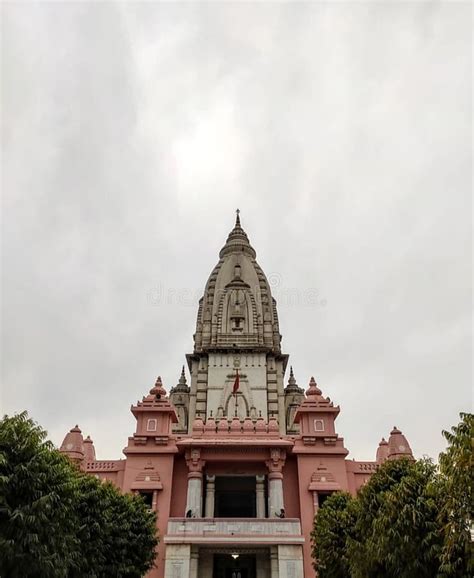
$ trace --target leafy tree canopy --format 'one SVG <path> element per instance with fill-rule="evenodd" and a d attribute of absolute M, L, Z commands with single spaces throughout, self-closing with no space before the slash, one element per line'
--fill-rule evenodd
<path fill-rule="evenodd" d="M 320 578 L 346 578 L 350 575 L 349 570 L 349 562 L 346 545 L 347 539 L 353 528 L 355 521 L 354 500 L 349 493 L 337 492 L 326 499 L 316 518 L 313 532 L 311 536 L 312 540 L 314 567 Z"/>
<path fill-rule="evenodd" d="M 473 508 L 474 468 L 473 454 L 474 418 L 473 414 L 461 414 L 461 422 L 449 432 L 442 432 L 448 442 L 448 448 L 440 457 L 439 469 L 429 458 L 414 462 L 405 458 L 385 461 L 355 498 L 339 493 L 326 500 L 316 517 L 312 535 L 314 564 L 320 578 L 436 578 L 469 578 L 474 575 L 473 543 L 470 536 L 474 518 Z"/>
<path fill-rule="evenodd" d="M 120 578 L 140 578 L 152 567 L 157 543 L 155 517 L 140 497 L 122 494 L 111 483 L 104 483 L 82 472 L 66 457 L 56 450 L 46 438 L 46 433 L 24 412 L 12 417 L 5 416 L 0 422 L 0 575 L 15 578 L 41 577 L 46 578 L 102 578 L 113 576 Z"/>
<path fill-rule="evenodd" d="M 447 450 L 440 455 L 440 479 L 443 495 L 443 504 L 440 514 L 440 519 L 443 524 L 443 531 L 445 538 L 444 546 L 441 558 L 441 570 L 449 576 L 474 576 L 474 557 L 470 531 L 474 524 L 474 414 L 461 413 L 461 422 L 449 431 L 442 431 L 448 443 Z"/>

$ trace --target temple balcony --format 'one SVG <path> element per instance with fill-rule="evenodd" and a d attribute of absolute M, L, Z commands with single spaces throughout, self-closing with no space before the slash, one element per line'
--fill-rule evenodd
<path fill-rule="evenodd" d="M 281 544 L 304 544 L 304 538 L 301 533 L 301 527 L 299 519 L 287 518 L 282 519 L 278 518 L 169 518 L 167 532 L 163 541 L 168 544 L 239 544 L 243 545 L 248 544 L 274 545 Z"/>

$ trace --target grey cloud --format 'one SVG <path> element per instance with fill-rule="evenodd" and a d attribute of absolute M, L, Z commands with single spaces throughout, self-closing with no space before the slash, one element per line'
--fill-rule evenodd
<path fill-rule="evenodd" d="M 239 207 L 244 225 L 266 274 L 277 273 L 283 343 L 302 387 L 314 373 L 324 392 L 342 406 L 338 428 L 354 458 L 373 458 L 378 441 L 396 423 L 407 435 L 416 453 L 436 456 L 444 445 L 439 432 L 457 421 L 457 412 L 471 409 L 471 287 L 472 239 L 471 206 L 471 7 L 462 3 L 366 3 L 275 4 L 15 3 L 2 4 L 3 236 L 2 406 L 6 412 L 28 409 L 49 431 L 56 444 L 77 421 L 95 440 L 100 457 L 118 457 L 134 427 L 129 407 L 161 374 L 167 387 L 175 384 L 186 352 L 191 351 L 197 304 L 192 302 L 202 290 Z M 285 303 L 285 295 L 295 288 L 297 295 L 316 295 L 313 305 L 302 299 Z"/>

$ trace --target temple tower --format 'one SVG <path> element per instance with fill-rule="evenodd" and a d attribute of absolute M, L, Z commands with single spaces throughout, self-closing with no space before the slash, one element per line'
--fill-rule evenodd
<path fill-rule="evenodd" d="M 288 356 L 282 353 L 276 302 L 272 295 L 268 280 L 256 260 L 256 253 L 241 225 L 238 210 L 236 223 L 219 255 L 219 260 L 210 275 L 199 303 L 193 353 L 186 355 L 191 376 L 189 399 L 189 408 L 183 408 L 183 414 L 189 414 L 188 427 L 198 417 L 204 420 L 211 416 L 217 419 L 227 416 L 249 417 L 253 419 L 262 416 L 265 420 L 272 416 L 277 419 L 281 433 L 286 433 L 285 398 L 283 382 Z M 234 395 L 233 387 L 238 373 L 240 386 Z"/>

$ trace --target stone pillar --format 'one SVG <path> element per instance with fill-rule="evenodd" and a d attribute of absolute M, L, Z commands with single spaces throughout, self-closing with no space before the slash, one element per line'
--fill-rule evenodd
<path fill-rule="evenodd" d="M 271 578 L 270 559 L 269 550 L 264 550 L 257 553 L 256 558 L 256 578 Z"/>
<path fill-rule="evenodd" d="M 191 450 L 187 450 L 185 457 L 189 469 L 188 478 L 188 485 L 186 507 L 185 516 L 191 510 L 191 517 L 202 517 L 202 488 L 203 472 L 202 472 L 205 462 L 200 457 L 200 449 L 193 449 Z"/>
<path fill-rule="evenodd" d="M 157 512 L 158 493 L 157 489 L 153 491 L 152 500 L 152 510 L 156 512 Z"/>
<path fill-rule="evenodd" d="M 202 492 L 202 474 L 196 473 L 189 473 L 188 476 L 188 487 L 187 494 L 186 511 L 186 515 L 191 510 L 191 517 L 201 518 L 202 514 L 201 510 Z"/>
<path fill-rule="evenodd" d="M 318 493 L 317 491 L 313 491 L 313 498 L 314 512 L 315 514 L 318 512 L 319 506 L 319 502 Z"/>
<path fill-rule="evenodd" d="M 198 573 L 199 551 L 197 546 L 191 546 L 190 565 L 190 567 L 189 578 L 198 578 Z"/>
<path fill-rule="evenodd" d="M 256 475 L 256 518 L 265 518 L 265 476 L 261 475 Z"/>
<path fill-rule="evenodd" d="M 279 517 L 282 510 L 284 511 L 283 484 L 283 476 L 282 471 L 286 456 L 285 451 L 278 448 L 270 450 L 270 460 L 265 461 L 269 471 L 268 479 L 269 481 L 269 495 L 268 499 L 269 511 L 269 518 Z"/>
<path fill-rule="evenodd" d="M 269 518 L 279 517 L 282 509 L 284 512 L 283 485 L 283 477 L 281 473 L 277 472 L 273 472 L 269 474 Z"/>
<path fill-rule="evenodd" d="M 278 546 L 272 546 L 270 550 L 270 560 L 271 574 L 271 578 L 279 578 L 279 571 L 278 550 Z"/>
<path fill-rule="evenodd" d="M 206 478 L 207 483 L 206 488 L 205 513 L 206 518 L 214 518 L 215 500 L 215 476 L 208 475 Z"/>
<path fill-rule="evenodd" d="M 278 545 L 278 556 L 279 576 L 287 578 L 304 578 L 302 545 Z"/>
<path fill-rule="evenodd" d="M 165 569 L 164 578 L 188 578 L 190 574 L 190 553 L 191 545 L 178 545 L 170 544 L 166 546 L 165 557 Z"/>

